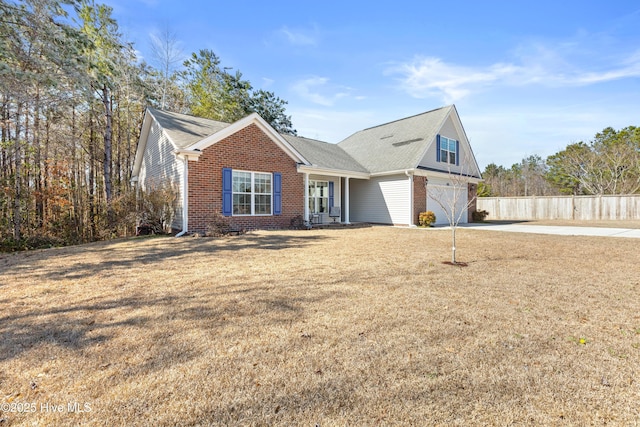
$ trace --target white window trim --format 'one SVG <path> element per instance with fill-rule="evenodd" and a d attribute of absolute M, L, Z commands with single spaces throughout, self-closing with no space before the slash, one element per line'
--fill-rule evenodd
<path fill-rule="evenodd" d="M 232 169 L 232 216 L 241 217 L 253 217 L 251 216 L 260 217 L 273 216 L 273 174 L 268 172 L 253 171 L 234 169 Z M 254 193 L 255 183 L 255 175 L 257 174 L 270 175 L 271 185 L 271 189 L 269 194 L 270 198 L 270 213 L 266 214 L 255 214 L 255 195 L 267 195 L 267 193 Z M 237 192 L 233 191 L 233 174 L 236 172 L 245 173 L 249 173 L 251 176 L 251 193 L 243 192 Z M 234 195 L 237 194 L 245 195 L 249 194 L 251 197 L 251 214 L 237 214 L 233 213 L 234 209 Z"/>
<path fill-rule="evenodd" d="M 452 165 L 456 165 L 456 161 L 455 161 L 459 155 L 455 149 L 454 147 L 454 150 L 454 151 L 449 150 L 449 141 L 453 141 L 454 142 L 454 146 L 455 148 L 456 146 L 457 140 L 452 138 L 451 138 L 441 135 L 440 138 L 440 152 L 439 154 L 441 163 L 446 163 Z M 449 153 L 454 153 L 456 157 L 453 162 L 454 163 L 450 162 L 450 158 Z M 442 146 L 443 142 L 443 138 L 447 140 L 447 149 L 443 150 Z M 443 151 L 446 151 L 447 155 L 444 161 L 441 155 Z"/>

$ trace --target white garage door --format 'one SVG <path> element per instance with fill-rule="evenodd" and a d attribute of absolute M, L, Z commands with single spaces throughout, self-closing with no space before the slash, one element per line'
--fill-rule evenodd
<path fill-rule="evenodd" d="M 454 209 L 454 215 L 456 219 L 461 216 L 459 223 L 467 223 L 467 198 L 468 196 L 466 188 L 461 187 L 455 188 L 453 186 L 439 185 L 435 185 L 430 183 L 427 187 L 427 211 L 433 211 L 436 216 L 436 225 L 449 225 L 449 216 L 447 213 Z"/>

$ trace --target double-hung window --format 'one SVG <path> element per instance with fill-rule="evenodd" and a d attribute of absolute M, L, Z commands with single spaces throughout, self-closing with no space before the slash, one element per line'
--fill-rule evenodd
<path fill-rule="evenodd" d="M 272 174 L 268 173 L 241 171 L 233 170 L 232 175 L 233 215 L 272 215 Z"/>
<path fill-rule="evenodd" d="M 457 141 L 440 135 L 439 160 L 441 162 L 448 163 L 453 165 L 457 165 L 457 155 L 458 157 L 457 148 Z"/>

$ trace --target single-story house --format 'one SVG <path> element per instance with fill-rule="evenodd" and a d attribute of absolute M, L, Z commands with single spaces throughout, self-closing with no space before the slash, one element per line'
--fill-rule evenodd
<path fill-rule="evenodd" d="M 455 193 L 457 207 L 466 210 L 460 222 L 467 222 L 474 208 L 475 190 L 482 177 L 455 106 L 452 105 L 359 131 L 337 144 L 279 133 L 256 113 L 233 123 L 227 123 L 149 108 L 145 112 L 131 182 L 142 189 L 169 182 L 178 190 L 178 200 L 173 228 L 181 232 L 202 232 L 213 216 L 222 214 L 240 228 L 287 228 L 297 218 L 312 224 L 339 221 L 343 223 L 361 222 L 412 226 L 417 224 L 419 212 L 430 210 L 436 214 L 437 224 L 448 224 L 443 207 L 434 200 L 434 194 L 442 195 L 463 185 L 466 191 Z"/>

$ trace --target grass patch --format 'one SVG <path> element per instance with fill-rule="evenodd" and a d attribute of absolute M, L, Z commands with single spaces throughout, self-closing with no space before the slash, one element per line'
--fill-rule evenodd
<path fill-rule="evenodd" d="M 1 425 L 316 425 L 429 424 L 632 425 L 640 420 L 640 350 L 637 345 L 640 328 L 640 257 L 635 240 L 570 236 L 553 236 L 458 229 L 458 257 L 469 266 L 459 269 L 442 264 L 450 255 L 450 231 L 375 227 L 358 229 L 258 232 L 231 238 L 164 238 L 123 240 L 13 254 L 0 254 L 0 403 L 37 403 L 36 413 L 0 412 Z M 40 404 L 64 405 L 75 402 L 89 405 L 90 413 L 43 412 Z"/>

